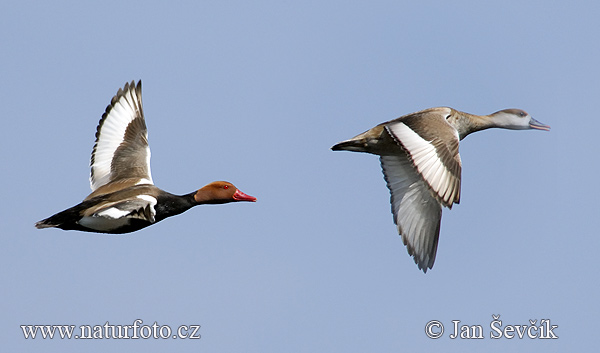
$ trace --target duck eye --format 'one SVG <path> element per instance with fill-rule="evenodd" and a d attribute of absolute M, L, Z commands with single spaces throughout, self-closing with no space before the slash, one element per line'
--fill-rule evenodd
<path fill-rule="evenodd" d="M 521 111 L 520 113 L 519 111 L 519 115 L 522 117 L 524 117 L 526 115 L 525 112 Z"/>
<path fill-rule="evenodd" d="M 224 185 L 223 187 L 224 189 L 228 189 L 230 187 L 228 185 Z"/>

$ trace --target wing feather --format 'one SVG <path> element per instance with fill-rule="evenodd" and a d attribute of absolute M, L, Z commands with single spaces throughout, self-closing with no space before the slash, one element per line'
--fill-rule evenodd
<path fill-rule="evenodd" d="M 413 258 L 419 268 L 426 272 L 428 268 L 432 268 L 435 260 L 441 220 L 441 206 L 434 197 L 420 175 L 415 170 L 410 160 L 405 156 L 381 156 L 380 159 L 383 172 L 388 188 L 391 194 L 391 205 L 394 221 L 402 238 L 403 242 L 407 247 L 408 252 Z"/>
<path fill-rule="evenodd" d="M 148 195 L 138 195 L 133 197 L 115 202 L 108 202 L 100 204 L 96 207 L 87 209 L 78 223 L 86 227 L 99 231 L 111 231 L 127 224 L 133 219 L 143 220 L 151 223 L 155 223 L 155 214 L 156 216 L 155 206 L 157 202 L 156 198 Z"/>
<path fill-rule="evenodd" d="M 96 142 L 92 152 L 91 163 L 90 184 L 92 191 L 110 183 L 123 179 L 136 179 L 138 184 L 153 184 L 150 169 L 150 152 L 146 125 L 143 112 L 141 92 L 141 80 L 137 85 L 132 81 L 119 90 L 108 106 L 99 123 L 96 134 Z"/>
<path fill-rule="evenodd" d="M 444 121 L 441 116 L 435 115 L 432 119 L 441 119 L 438 125 L 447 138 L 434 137 L 430 140 L 426 140 L 418 133 L 417 124 L 413 123 L 413 127 L 408 125 L 409 121 L 400 120 L 391 122 L 385 127 L 394 139 L 407 153 L 414 166 L 434 195 L 444 206 L 450 207 L 459 201 L 458 197 L 460 186 L 460 159 L 458 155 L 458 136 L 454 128 Z"/>

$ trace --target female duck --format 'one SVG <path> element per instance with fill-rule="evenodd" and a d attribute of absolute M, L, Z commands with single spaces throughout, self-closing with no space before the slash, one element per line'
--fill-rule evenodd
<path fill-rule="evenodd" d="M 471 133 L 488 128 L 500 128 L 518 130 L 532 129 L 549 130 L 549 126 L 542 124 L 523 111 L 516 109 L 506 109 L 483 117 L 462 112 L 446 107 L 439 107 L 416 112 L 381 124 L 353 138 L 334 145 L 331 150 L 344 150 L 369 153 L 379 155 L 384 177 L 391 194 L 391 202 L 394 221 L 408 251 L 419 268 L 425 272 L 433 267 L 437 249 L 442 211 L 441 206 L 451 208 L 453 204 L 460 202 L 461 161 L 459 153 L 459 141 Z"/>
<path fill-rule="evenodd" d="M 124 233 L 136 231 L 167 218 L 181 213 L 196 205 L 205 204 L 217 204 L 241 201 L 256 201 L 256 198 L 245 194 L 230 183 L 221 181 L 211 183 L 196 191 L 182 196 L 173 195 L 154 186 L 150 171 L 150 154 L 147 131 L 143 113 L 141 93 L 141 80 L 136 84 L 132 81 L 119 90 L 112 99 L 101 119 L 97 128 L 95 145 L 92 152 L 90 181 L 92 193 L 79 204 L 36 223 L 37 228 L 57 227 L 66 230 L 74 230 L 105 233 Z"/>

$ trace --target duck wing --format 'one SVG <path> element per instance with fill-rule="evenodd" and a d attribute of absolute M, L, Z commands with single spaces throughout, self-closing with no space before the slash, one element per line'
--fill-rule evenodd
<path fill-rule="evenodd" d="M 404 152 L 381 155 L 380 159 L 384 177 L 391 194 L 391 207 L 397 229 L 415 262 L 424 272 L 433 267 L 437 250 L 442 212 L 442 205 L 449 208 L 460 201 L 461 160 L 458 151 L 459 137 L 455 128 L 448 123 L 446 119 L 453 111 L 449 108 L 433 108 L 404 116 L 383 124 L 387 132 Z"/>
<path fill-rule="evenodd" d="M 453 112 L 450 108 L 435 108 L 408 115 L 385 124 L 386 130 L 405 152 L 413 167 L 417 171 L 438 201 L 450 209 L 454 203 L 459 203 L 460 197 L 461 163 L 459 152 L 459 138 L 457 130 L 446 121 L 447 116 Z"/>
<path fill-rule="evenodd" d="M 148 135 L 143 112 L 141 89 L 141 80 L 136 84 L 132 81 L 119 90 L 112 99 L 101 119 L 97 128 L 96 140 L 91 157 L 91 164 L 90 185 L 93 192 L 88 198 L 138 184 L 153 184 L 150 168 L 150 149 L 148 143 Z M 102 186 L 105 190 L 99 190 Z"/>
<path fill-rule="evenodd" d="M 405 156 L 391 156 L 387 155 L 379 157 L 387 186 L 391 194 L 391 205 L 394 221 L 405 246 L 419 268 L 425 272 L 428 268 L 432 268 L 435 260 L 439 236 L 442 211 L 440 203 L 433 196 L 430 190 L 422 178 L 415 170 L 410 160 Z"/>
<path fill-rule="evenodd" d="M 132 220 L 139 220 L 154 224 L 156 212 L 155 208 L 157 201 L 154 197 L 147 195 L 132 195 L 130 197 L 116 201 L 107 200 L 99 203 L 82 211 L 81 217 L 77 223 L 92 230 L 100 232 L 111 232 L 121 227 L 131 224 Z"/>

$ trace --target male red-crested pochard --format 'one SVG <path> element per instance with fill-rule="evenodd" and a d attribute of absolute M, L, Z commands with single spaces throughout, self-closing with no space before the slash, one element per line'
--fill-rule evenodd
<path fill-rule="evenodd" d="M 256 201 L 256 198 L 242 192 L 229 182 L 219 181 L 211 183 L 194 192 L 181 196 L 173 195 L 154 186 L 150 170 L 150 150 L 148 144 L 148 136 L 143 112 L 140 80 L 136 86 L 134 81 L 125 84 L 112 99 L 101 119 L 97 128 L 95 145 L 92 152 L 90 182 L 92 193 L 79 204 L 36 223 L 37 228 L 57 227 L 62 229 L 104 233 L 124 233 L 136 231 L 167 218 L 181 213 L 196 205 L 205 204 L 217 204 L 241 201 Z"/>
<path fill-rule="evenodd" d="M 439 107 L 419 111 L 381 124 L 353 138 L 334 145 L 331 150 L 344 150 L 369 153 L 379 155 L 384 177 L 391 194 L 391 204 L 394 221 L 405 245 L 418 267 L 425 272 L 433 267 L 437 250 L 442 210 L 442 206 L 449 208 L 460 200 L 461 162 L 459 151 L 459 142 L 471 133 L 488 128 L 500 128 L 517 130 L 536 129 L 548 131 L 550 127 L 539 122 L 522 110 L 516 109 L 501 110 L 490 115 L 480 116 L 464 113 L 448 107 Z"/>

